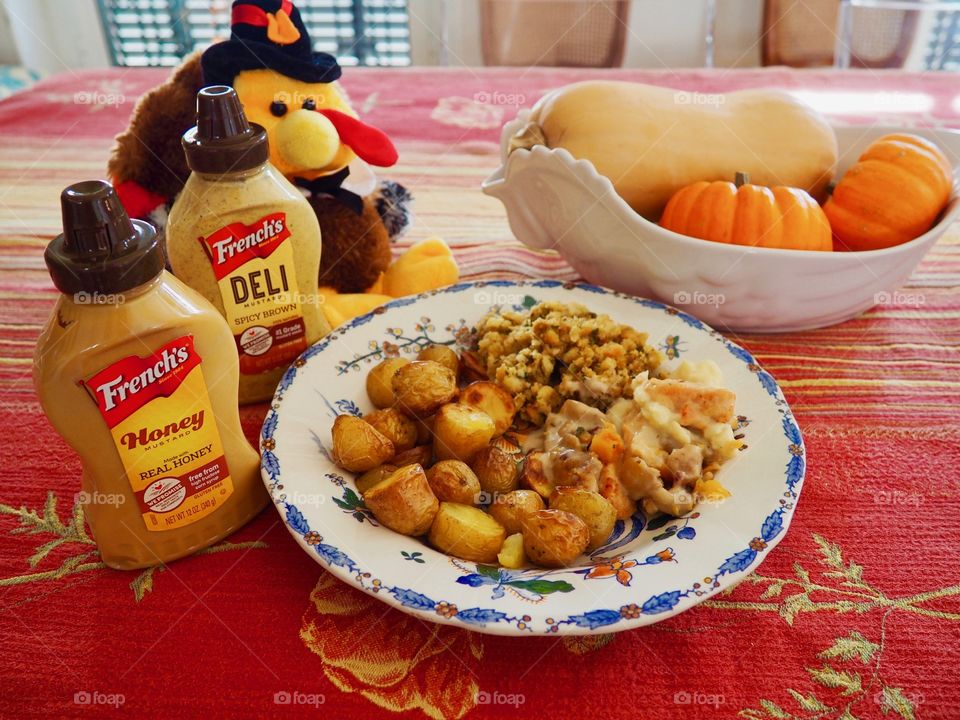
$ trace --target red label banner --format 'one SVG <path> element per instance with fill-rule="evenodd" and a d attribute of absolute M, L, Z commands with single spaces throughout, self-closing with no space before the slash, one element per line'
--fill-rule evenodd
<path fill-rule="evenodd" d="M 191 371 L 200 364 L 201 359 L 194 349 L 193 337 L 188 335 L 171 341 L 151 354 L 143 357 L 132 355 L 119 360 L 85 381 L 85 385 L 92 395 L 109 427 L 114 427 L 156 397 L 168 397 L 173 394 Z"/>
<path fill-rule="evenodd" d="M 215 276 L 218 281 L 254 258 L 266 258 L 285 240 L 291 236 L 284 212 L 267 215 L 250 224 L 236 222 L 225 226 L 208 236 L 199 238 L 210 257 Z"/>

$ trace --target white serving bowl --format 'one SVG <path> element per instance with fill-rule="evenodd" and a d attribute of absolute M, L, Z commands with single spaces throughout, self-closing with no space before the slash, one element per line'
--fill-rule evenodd
<path fill-rule="evenodd" d="M 709 242 L 671 232 L 639 215 L 616 193 L 610 180 L 597 173 L 590 161 L 574 159 L 568 151 L 540 146 L 508 154 L 509 139 L 526 123 L 530 111 L 525 110 L 503 128 L 501 139 L 501 167 L 481 185 L 484 192 L 503 202 L 512 231 L 521 242 L 534 249 L 556 249 L 585 280 L 634 295 L 655 298 L 692 312 L 714 327 L 739 331 L 779 332 L 803 330 L 835 324 L 855 316 L 881 301 L 883 294 L 900 288 L 931 246 L 960 215 L 960 199 L 956 191 L 938 223 L 924 235 L 896 247 L 873 251 L 828 253 L 747 247 Z M 883 135 L 904 130 L 890 127 L 837 127 L 840 154 L 838 176 L 851 166 L 871 142 Z M 936 141 L 952 159 L 960 156 L 960 132 L 910 129 L 914 133 Z"/>

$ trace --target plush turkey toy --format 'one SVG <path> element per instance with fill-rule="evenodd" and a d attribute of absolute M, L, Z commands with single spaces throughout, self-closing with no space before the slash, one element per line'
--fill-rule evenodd
<path fill-rule="evenodd" d="M 180 141 L 182 134 L 195 124 L 196 92 L 206 85 L 231 85 L 237 91 L 248 119 L 263 126 L 268 132 L 271 162 L 308 196 L 320 222 L 323 244 L 319 283 L 338 293 L 361 293 L 373 289 L 384 292 L 383 274 L 391 261 L 390 242 L 407 228 L 410 194 L 399 184 L 388 181 L 377 183 L 368 165 L 387 167 L 397 162 L 397 152 L 386 134 L 360 120 L 337 82 L 342 72 L 334 56 L 314 51 L 298 11 L 289 0 L 239 0 L 232 5 L 232 37 L 186 59 L 166 83 L 145 94 L 137 104 L 128 129 L 118 136 L 107 169 L 129 214 L 164 226 L 167 212 L 189 175 Z M 436 278 L 424 278 L 425 284 L 405 278 L 393 284 L 418 290 L 438 285 Z M 442 282 L 456 281 L 456 266 L 448 252 Z M 379 304 L 371 298 L 359 306 Z"/>

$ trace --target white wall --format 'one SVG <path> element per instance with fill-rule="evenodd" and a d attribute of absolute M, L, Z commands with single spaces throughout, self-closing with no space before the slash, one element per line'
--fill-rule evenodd
<path fill-rule="evenodd" d="M 17 63 L 45 73 L 91 67 L 103 67 L 109 65 L 109 59 L 102 33 L 96 0 L 3 0 L 4 11 L 12 31 Z"/>
<path fill-rule="evenodd" d="M 9 17 L 4 4 L 0 4 L 0 64 L 19 64 L 19 54 L 17 51 Z"/>

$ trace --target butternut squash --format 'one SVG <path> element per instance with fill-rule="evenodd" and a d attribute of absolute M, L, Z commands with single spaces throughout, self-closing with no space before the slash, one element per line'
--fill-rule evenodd
<path fill-rule="evenodd" d="M 742 90 L 724 95 L 705 95 L 622 81 L 586 81 L 559 88 L 540 99 L 531 111 L 528 123 L 511 140 L 511 151 L 540 144 L 569 151 L 575 158 L 589 160 L 600 174 L 610 178 L 618 194 L 639 214 L 657 221 L 671 195 L 683 187 L 699 181 L 727 180 L 739 171 L 749 173 L 754 183 L 765 186 L 788 186 L 802 189 L 820 201 L 834 176 L 838 150 L 834 132 L 821 114 L 784 92 L 767 89 Z"/>

